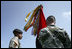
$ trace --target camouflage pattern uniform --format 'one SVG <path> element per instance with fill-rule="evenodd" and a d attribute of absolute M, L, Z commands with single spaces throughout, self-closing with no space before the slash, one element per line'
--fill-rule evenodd
<path fill-rule="evenodd" d="M 41 44 L 43 49 L 44 48 L 71 48 L 71 42 L 65 30 L 61 28 L 57 27 L 54 25 L 49 25 L 51 26 L 47 26 L 46 28 L 41 29 L 40 33 L 39 34 L 39 41 Z"/>
<path fill-rule="evenodd" d="M 10 40 L 9 47 L 10 48 L 20 48 L 21 47 L 20 44 L 18 37 L 14 37 Z"/>

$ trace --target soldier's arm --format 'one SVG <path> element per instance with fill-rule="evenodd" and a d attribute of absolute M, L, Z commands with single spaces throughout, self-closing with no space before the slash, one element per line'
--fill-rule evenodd
<path fill-rule="evenodd" d="M 48 37 L 49 36 L 50 36 L 47 31 L 48 30 L 42 29 L 39 33 L 39 41 L 41 44 L 43 48 L 43 46 L 45 41 Z"/>
<path fill-rule="evenodd" d="M 13 41 L 11 41 L 10 44 L 9 48 L 18 48 L 16 46 L 18 45 Z"/>
<path fill-rule="evenodd" d="M 64 44 L 65 46 L 65 48 L 71 48 L 71 42 L 69 37 L 66 31 L 63 33 L 65 33 L 65 37 L 66 39 Z"/>

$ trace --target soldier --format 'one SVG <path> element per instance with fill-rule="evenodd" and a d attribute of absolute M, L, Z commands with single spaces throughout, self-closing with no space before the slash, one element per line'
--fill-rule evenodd
<path fill-rule="evenodd" d="M 39 33 L 39 41 L 41 44 L 43 49 L 44 48 L 71 48 L 71 42 L 68 36 L 66 31 L 64 29 L 60 28 L 55 25 L 56 21 L 55 17 L 51 15 L 51 16 L 48 17 L 46 21 L 47 25 L 47 27 L 42 29 L 41 30 Z"/>
<path fill-rule="evenodd" d="M 9 47 L 10 48 L 20 48 L 21 47 L 20 44 L 19 39 L 22 39 L 22 34 L 23 32 L 22 31 L 18 29 L 14 29 L 13 31 L 14 37 L 10 40 Z"/>

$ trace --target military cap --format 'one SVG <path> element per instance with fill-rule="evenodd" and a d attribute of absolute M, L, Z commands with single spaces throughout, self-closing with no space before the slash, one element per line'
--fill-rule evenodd
<path fill-rule="evenodd" d="M 22 34 L 23 32 L 19 29 L 14 29 L 13 32 L 15 35 L 17 33 Z"/>

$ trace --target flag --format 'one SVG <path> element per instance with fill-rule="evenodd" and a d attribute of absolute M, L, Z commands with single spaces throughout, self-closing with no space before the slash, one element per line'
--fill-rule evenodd
<path fill-rule="evenodd" d="M 35 9 L 33 12 L 33 13 L 30 18 L 26 25 L 25 24 L 24 30 L 26 31 L 31 27 L 33 26 L 32 33 L 34 35 L 40 36 L 39 35 L 40 30 L 46 27 L 47 26 L 46 23 L 45 17 L 43 11 L 43 6 L 41 5 L 36 8 Z M 31 13 L 29 13 L 26 18 L 26 20 L 27 20 L 30 14 Z"/>
<path fill-rule="evenodd" d="M 39 26 L 37 34 L 39 37 L 39 34 L 40 30 L 46 27 L 47 26 L 46 23 L 45 17 L 43 11 L 43 6 L 40 10 L 40 14 L 39 21 Z"/>

